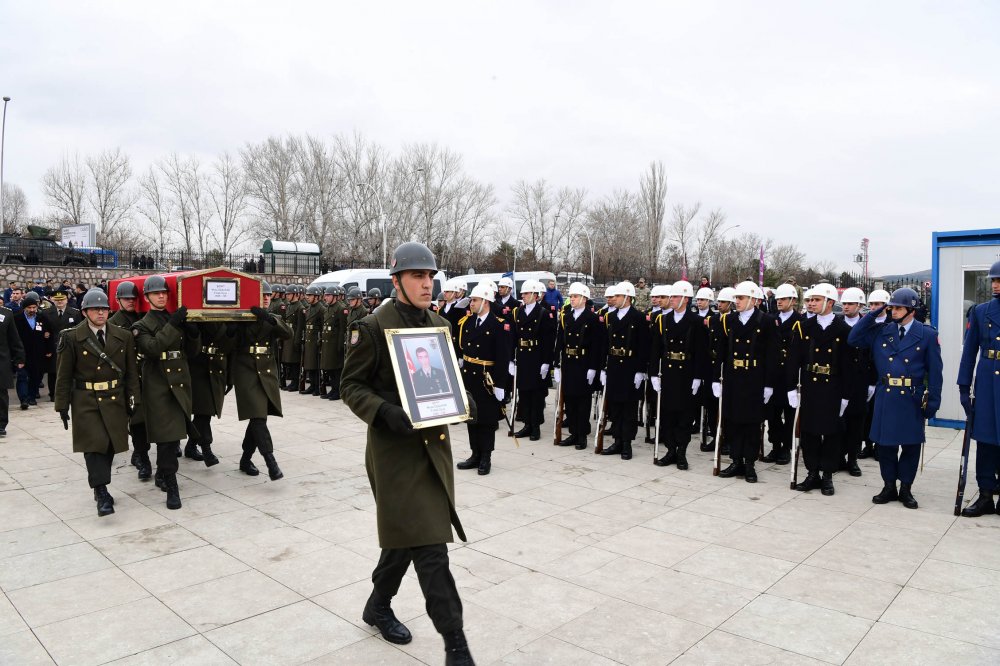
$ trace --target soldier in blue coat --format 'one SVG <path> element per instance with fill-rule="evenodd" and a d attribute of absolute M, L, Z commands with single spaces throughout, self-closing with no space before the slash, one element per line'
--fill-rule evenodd
<path fill-rule="evenodd" d="M 1000 328 L 1000 261 L 993 263 L 988 276 L 992 284 L 992 300 L 971 308 L 957 381 L 959 387 L 960 401 L 968 416 L 974 417 L 971 437 L 976 440 L 976 478 L 979 491 L 979 498 L 961 512 L 964 517 L 976 517 L 996 511 L 992 495 L 1000 490 L 1000 403 L 998 399 L 1000 383 Z M 975 367 L 975 407 L 970 396 Z"/>
<path fill-rule="evenodd" d="M 903 287 L 893 292 L 887 305 L 890 317 L 880 324 L 876 320 L 883 308 L 871 311 L 852 329 L 848 339 L 849 345 L 871 350 L 877 380 L 871 438 L 880 448 L 878 458 L 884 483 L 884 489 L 871 499 L 877 504 L 884 504 L 898 499 L 907 508 L 916 509 L 918 504 L 910 491 L 917 471 L 921 445 L 925 442 L 924 420 L 934 416 L 940 405 L 942 382 L 942 360 L 937 331 L 932 327 L 913 319 L 920 298 L 913 289 Z M 897 479 L 901 483 L 897 492 Z"/>

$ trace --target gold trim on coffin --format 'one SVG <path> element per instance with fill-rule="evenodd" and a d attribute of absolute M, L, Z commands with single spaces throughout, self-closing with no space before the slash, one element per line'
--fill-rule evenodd
<path fill-rule="evenodd" d="M 223 306 L 208 306 L 201 308 L 188 308 L 188 320 L 196 322 L 237 322 L 252 321 L 257 317 L 247 309 L 219 309 Z M 183 304 L 183 285 L 185 280 L 190 277 L 201 276 L 219 271 L 225 271 L 239 278 L 247 278 L 256 282 L 259 290 L 258 302 L 262 305 L 263 301 L 263 286 L 260 279 L 252 275 L 219 266 L 212 268 L 188 272 L 177 277 L 177 297 L 178 307 Z M 201 302 L 204 306 L 204 297 L 202 292 Z M 227 276 L 219 279 L 233 279 Z"/>

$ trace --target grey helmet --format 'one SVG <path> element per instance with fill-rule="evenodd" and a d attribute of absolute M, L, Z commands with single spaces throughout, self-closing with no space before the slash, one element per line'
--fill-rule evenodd
<path fill-rule="evenodd" d="M 380 289 L 376 288 L 373 288 L 367 291 L 367 298 L 372 298 L 381 299 L 382 295 Z"/>
<path fill-rule="evenodd" d="M 120 299 L 125 298 L 129 298 L 133 299 L 138 298 L 138 290 L 135 284 L 130 281 L 121 281 L 116 288 L 116 298 Z"/>
<path fill-rule="evenodd" d="M 361 290 L 356 286 L 352 286 L 347 290 L 346 295 L 347 299 L 361 299 L 362 297 Z"/>
<path fill-rule="evenodd" d="M 166 282 L 163 276 L 159 275 L 151 275 L 146 278 L 143 285 L 143 290 L 144 294 L 148 294 L 158 292 L 166 292 L 168 289 Z"/>
<path fill-rule="evenodd" d="M 338 287 L 335 285 L 331 285 L 326 287 L 324 291 L 324 295 L 329 295 L 338 296 Z"/>
<path fill-rule="evenodd" d="M 109 299 L 106 293 L 101 288 L 90 288 L 84 295 L 81 302 L 81 310 L 86 310 L 90 308 L 101 308 L 110 309 Z"/>
<path fill-rule="evenodd" d="M 273 295 L 273 289 L 271 285 L 265 280 L 261 280 L 262 290 L 262 295 Z"/>
<path fill-rule="evenodd" d="M 390 298 L 394 298 L 393 299 L 397 298 L 397 290 L 394 288 L 393 288 L 390 293 Z"/>
<path fill-rule="evenodd" d="M 319 296 L 323 294 L 323 290 L 320 286 L 311 285 L 305 289 L 306 295 Z"/>
<path fill-rule="evenodd" d="M 283 285 L 279 284 L 273 284 L 272 287 L 273 293 L 280 294 L 284 294 L 285 292 L 285 288 Z"/>
<path fill-rule="evenodd" d="M 390 276 L 406 270 L 428 270 L 437 271 L 436 261 L 432 252 L 426 245 L 418 242 L 408 242 L 400 245 L 394 250 L 391 261 Z"/>

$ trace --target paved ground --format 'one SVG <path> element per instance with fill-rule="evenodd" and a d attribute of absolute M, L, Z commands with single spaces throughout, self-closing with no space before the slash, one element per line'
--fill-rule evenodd
<path fill-rule="evenodd" d="M 870 504 L 880 484 L 874 463 L 867 460 L 860 480 L 838 475 L 835 497 L 789 492 L 787 467 L 764 468 L 756 485 L 710 477 L 709 454 L 694 453 L 690 472 L 655 468 L 645 444 L 630 463 L 542 444 L 501 439 L 491 476 L 458 471 L 457 495 L 470 543 L 452 548 L 453 569 L 465 604 L 467 635 L 479 664 L 999 663 L 1000 641 L 995 619 L 1000 611 L 1000 515 L 974 520 L 952 518 L 960 432 L 934 429 L 926 451 L 926 469 L 915 485 L 920 510 Z M 235 471 L 242 431 L 231 408 L 215 428 L 221 464 L 211 469 L 189 460 L 181 462 L 183 510 L 166 511 L 161 491 L 137 480 L 121 455 L 112 488 L 118 513 L 98 519 L 82 463 L 48 402 L 27 412 L 12 411 L 9 435 L 0 445 L 0 664 L 440 664 L 444 652 L 425 613 L 416 579 L 409 576 L 393 606 L 416 636 L 410 646 L 391 647 L 359 619 L 377 552 L 374 510 L 363 467 L 364 427 L 344 406 L 297 395 L 286 398 L 286 418 L 272 425 L 285 480 L 247 477 Z M 456 456 L 465 456 L 465 429 L 454 428 Z"/>

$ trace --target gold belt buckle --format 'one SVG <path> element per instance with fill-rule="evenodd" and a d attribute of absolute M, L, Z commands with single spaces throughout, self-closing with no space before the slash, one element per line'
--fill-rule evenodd
<path fill-rule="evenodd" d="M 666 355 L 667 359 L 670 360 L 681 361 L 686 360 L 686 354 L 683 352 L 668 352 Z"/>
<path fill-rule="evenodd" d="M 219 353 L 219 351 L 217 347 L 206 347 L 203 352 L 210 355 L 214 355 Z"/>
<path fill-rule="evenodd" d="M 829 365 L 812 364 L 811 370 L 814 374 L 825 375 L 831 375 L 831 369 Z"/>
<path fill-rule="evenodd" d="M 742 368 L 749 367 L 748 361 L 741 359 L 734 359 L 732 362 L 734 368 Z"/>
<path fill-rule="evenodd" d="M 986 357 L 989 359 L 994 359 L 998 358 L 998 350 L 990 349 L 986 351 Z"/>
<path fill-rule="evenodd" d="M 889 386 L 893 386 L 908 387 L 912 385 L 912 381 L 911 378 L 899 378 L 889 377 L 888 380 Z"/>
<path fill-rule="evenodd" d="M 181 358 L 181 352 L 177 350 L 162 352 L 160 356 L 160 360 L 175 360 Z"/>
<path fill-rule="evenodd" d="M 110 382 L 95 382 L 97 383 L 87 382 L 85 384 L 86 388 L 91 390 L 100 391 L 108 390 L 117 386 L 117 380 L 114 380 Z"/>
<path fill-rule="evenodd" d="M 263 354 L 268 353 L 270 347 L 264 346 L 253 346 L 249 348 L 249 354 Z"/>

